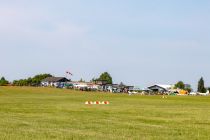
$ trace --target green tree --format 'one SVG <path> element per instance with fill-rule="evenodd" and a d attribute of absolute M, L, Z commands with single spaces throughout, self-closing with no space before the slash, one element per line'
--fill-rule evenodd
<path fill-rule="evenodd" d="M 175 84 L 175 89 L 180 89 L 185 90 L 189 92 L 193 91 L 192 90 L 191 85 L 187 84 L 186 84 L 182 81 L 180 81 Z"/>
<path fill-rule="evenodd" d="M 36 75 L 33 77 L 32 78 L 30 77 L 26 79 L 15 80 L 13 81 L 13 85 L 18 86 L 39 86 L 40 85 L 42 80 L 48 77 L 52 77 L 52 75 L 50 74 L 39 74 L 37 75 Z"/>
<path fill-rule="evenodd" d="M 190 93 L 192 90 L 191 86 L 187 87 L 185 87 L 185 91 L 186 90 Z"/>
<path fill-rule="evenodd" d="M 184 82 L 180 81 L 175 84 L 175 88 L 184 89 L 185 89 L 185 85 Z"/>
<path fill-rule="evenodd" d="M 201 77 L 198 83 L 198 90 L 196 91 L 203 93 L 207 92 L 206 91 L 206 89 L 204 83 L 203 77 Z"/>
<path fill-rule="evenodd" d="M 104 74 L 103 72 L 97 80 L 103 80 L 107 81 L 108 84 L 112 84 L 113 83 L 111 75 L 107 72 L 104 72 Z"/>
<path fill-rule="evenodd" d="M 5 86 L 10 83 L 3 77 L 1 77 L 0 82 L 0 86 Z"/>

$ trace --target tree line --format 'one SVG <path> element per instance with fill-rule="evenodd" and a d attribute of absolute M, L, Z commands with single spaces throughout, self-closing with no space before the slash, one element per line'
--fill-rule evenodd
<path fill-rule="evenodd" d="M 210 92 L 210 86 L 209 88 L 205 88 L 205 83 L 203 78 L 202 76 L 198 82 L 197 92 L 203 93 L 207 92 L 208 89 Z M 177 88 L 180 89 L 187 90 L 189 92 L 193 91 L 192 90 L 191 86 L 186 84 L 185 85 L 183 81 L 180 81 L 176 83 L 175 86 L 176 90 Z"/>
<path fill-rule="evenodd" d="M 12 84 L 12 85 L 17 86 L 39 86 L 40 85 L 42 80 L 48 77 L 52 77 L 52 75 L 50 74 L 40 74 L 36 75 L 34 77 L 30 77 L 26 79 L 14 80 Z"/>
<path fill-rule="evenodd" d="M 48 77 L 52 77 L 52 75 L 50 74 L 39 74 L 32 77 L 30 77 L 26 79 L 15 80 L 11 83 L 3 77 L 1 77 L 0 82 L 0 86 L 6 86 L 10 84 L 10 85 L 17 86 L 38 86 L 40 85 L 42 80 Z M 99 77 L 100 78 L 94 78 L 91 80 L 92 82 L 98 80 L 102 80 L 107 81 L 108 84 L 112 84 L 113 83 L 111 75 L 107 72 L 103 72 Z M 187 84 L 186 84 L 182 81 L 180 81 L 175 84 L 175 89 L 179 89 L 188 90 L 186 91 L 191 92 L 192 90 L 191 86 Z M 198 82 L 198 86 L 197 91 L 203 93 L 205 93 L 208 89 L 210 92 L 210 86 L 209 88 L 205 88 L 205 83 L 203 78 L 202 76 Z M 85 81 L 81 79 L 80 81 Z"/>

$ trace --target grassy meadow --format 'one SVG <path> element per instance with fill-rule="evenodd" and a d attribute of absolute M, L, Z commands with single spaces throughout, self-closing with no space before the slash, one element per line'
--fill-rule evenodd
<path fill-rule="evenodd" d="M 64 140 L 81 140 L 98 140 L 102 139 L 131 140 L 166 140 L 189 139 L 193 140 L 200 139 L 210 139 L 210 97 L 203 97 L 199 96 L 195 97 L 187 96 L 168 96 L 168 98 L 164 99 L 159 96 L 148 96 L 120 94 L 101 93 L 91 92 L 83 92 L 65 89 L 43 88 L 17 87 L 0 87 L 0 140 Z M 86 105 L 84 104 L 86 100 L 93 101 L 110 101 L 110 105 Z"/>

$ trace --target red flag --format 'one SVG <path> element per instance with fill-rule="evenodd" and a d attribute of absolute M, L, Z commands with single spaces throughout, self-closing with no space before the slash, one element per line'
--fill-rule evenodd
<path fill-rule="evenodd" d="M 71 72 L 67 71 L 65 72 L 68 74 L 73 75 Z"/>

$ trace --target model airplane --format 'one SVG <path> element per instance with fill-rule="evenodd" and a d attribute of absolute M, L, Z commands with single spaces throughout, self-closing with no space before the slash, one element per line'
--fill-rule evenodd
<path fill-rule="evenodd" d="M 209 91 L 208 89 L 206 93 L 203 93 L 197 92 L 198 95 L 204 96 L 208 96 L 209 95 Z"/>

